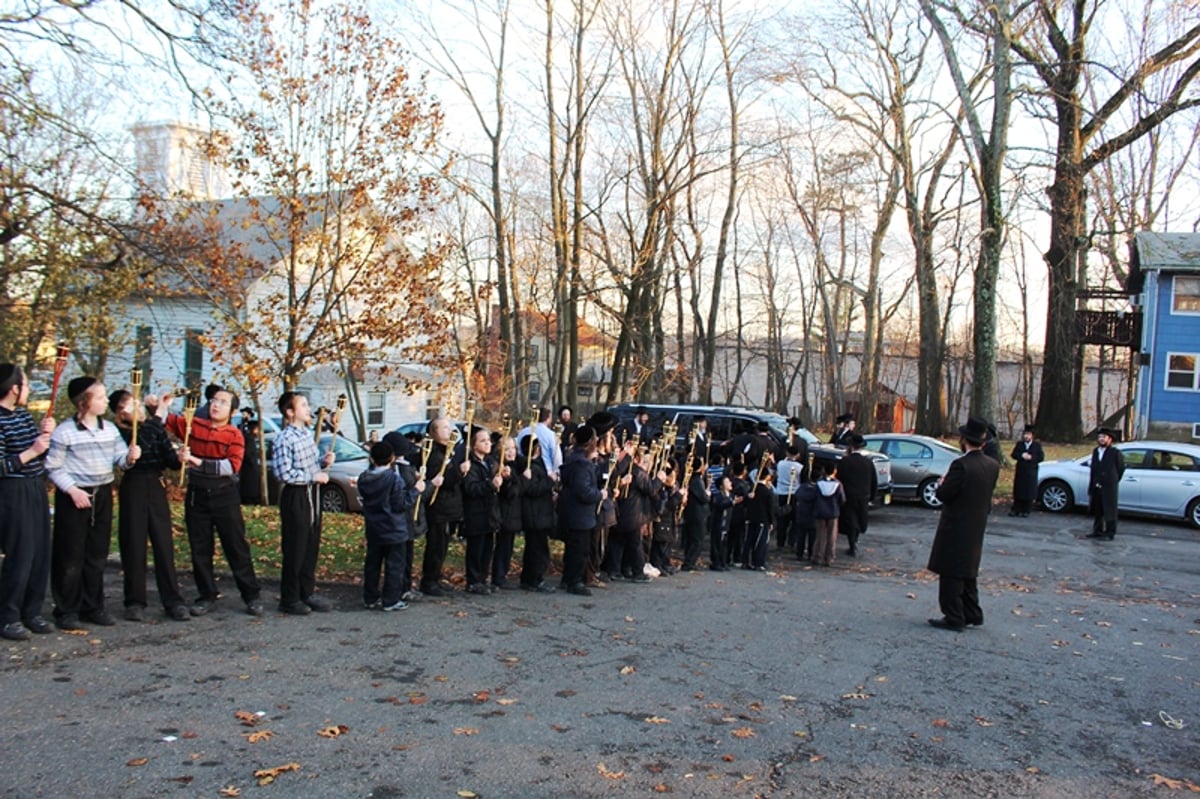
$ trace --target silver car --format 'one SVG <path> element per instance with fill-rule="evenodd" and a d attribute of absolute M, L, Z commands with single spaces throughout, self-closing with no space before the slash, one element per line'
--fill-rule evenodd
<path fill-rule="evenodd" d="M 891 462 L 891 476 L 894 496 L 899 498 L 918 499 L 928 508 L 939 508 L 942 504 L 936 495 L 939 478 L 944 475 L 951 462 L 963 454 L 960 450 L 935 438 L 921 435 L 880 433 L 863 436 L 867 449 L 887 455 Z"/>
<path fill-rule="evenodd" d="M 357 477 L 370 467 L 369 453 L 359 445 L 339 434 L 336 441 L 335 461 L 329 469 L 329 482 L 322 486 L 320 495 L 322 508 L 325 512 L 362 512 L 361 502 L 357 490 Z M 268 468 L 269 495 L 272 503 L 278 502 L 279 486 Z M 330 433 L 322 433 L 319 448 L 322 455 L 330 449 L 332 437 Z M 267 445 L 268 460 L 276 433 L 266 433 L 265 437 Z"/>
<path fill-rule="evenodd" d="M 1200 529 L 1200 445 L 1165 441 L 1132 441 L 1113 445 L 1123 453 L 1126 470 L 1120 483 L 1118 505 L 1119 511 L 1182 518 Z M 1089 455 L 1076 459 L 1041 463 L 1038 474 L 1038 497 L 1043 509 L 1052 512 L 1064 512 L 1076 506 L 1088 506 Z"/>

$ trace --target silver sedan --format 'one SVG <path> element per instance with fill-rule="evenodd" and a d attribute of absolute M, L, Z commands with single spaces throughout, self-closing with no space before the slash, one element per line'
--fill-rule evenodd
<path fill-rule="evenodd" d="M 1131 441 L 1114 445 L 1123 453 L 1126 469 L 1119 486 L 1118 510 L 1123 511 L 1181 518 L 1200 528 L 1200 445 L 1165 441 Z M 1038 498 L 1044 509 L 1051 512 L 1064 512 L 1074 507 L 1088 506 L 1089 455 L 1080 458 L 1039 464 L 1038 483 Z"/>
<path fill-rule="evenodd" d="M 939 478 L 946 472 L 951 462 L 962 455 L 961 451 L 937 439 L 922 435 L 881 433 L 865 435 L 866 446 L 870 450 L 887 455 L 891 462 L 891 473 L 894 496 L 899 498 L 919 499 L 927 508 L 939 508 L 942 504 L 936 495 Z"/>

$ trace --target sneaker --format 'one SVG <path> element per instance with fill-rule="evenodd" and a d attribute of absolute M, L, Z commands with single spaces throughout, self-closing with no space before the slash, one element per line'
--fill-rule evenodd
<path fill-rule="evenodd" d="M 48 634 L 53 632 L 53 626 L 45 619 L 39 615 L 22 620 L 24 625 L 31 633 L 38 634 Z"/>
<path fill-rule="evenodd" d="M 0 636 L 7 640 L 20 641 L 28 640 L 32 637 L 30 632 L 21 621 L 17 621 L 4 625 L 0 630 Z"/>
<path fill-rule="evenodd" d="M 312 611 L 309 605 L 304 602 L 298 601 L 282 603 L 278 606 L 280 612 L 290 615 L 302 616 L 309 615 Z M 253 615 L 258 615 L 249 610 L 250 606 L 248 604 L 248 611 Z"/>
<path fill-rule="evenodd" d="M 124 611 L 124 616 L 125 620 L 133 622 L 144 622 L 145 618 L 144 609 L 139 605 L 135 605 L 131 606 L 127 606 Z"/>
<path fill-rule="evenodd" d="M 423 596 L 420 591 L 412 590 L 408 590 L 403 593 L 401 599 L 406 602 L 410 602 L 419 601 Z"/>
<path fill-rule="evenodd" d="M 369 610 L 379 610 L 383 608 L 382 600 L 378 599 L 372 601 L 368 601 L 364 600 L 363 605 L 364 609 Z"/>
<path fill-rule="evenodd" d="M 167 609 L 167 616 L 176 621 L 189 621 L 191 616 L 187 607 L 183 605 L 177 605 Z"/>
<path fill-rule="evenodd" d="M 261 600 L 255 599 L 246 603 L 246 611 L 250 616 L 261 617 L 264 613 L 264 606 Z"/>
<path fill-rule="evenodd" d="M 383 605 L 382 610 L 387 612 L 403 610 L 407 608 L 407 604 L 403 600 L 399 600 L 390 605 Z"/>
<path fill-rule="evenodd" d="M 190 607 L 190 614 L 193 616 L 203 616 L 210 612 L 216 600 L 210 600 L 201 598 L 196 600 Z"/>
<path fill-rule="evenodd" d="M 102 608 L 85 614 L 81 614 L 81 619 L 100 626 L 113 626 L 117 623 L 112 615 Z"/>
<path fill-rule="evenodd" d="M 323 597 L 316 595 L 312 595 L 303 601 L 313 612 L 329 612 L 333 610 L 333 606 L 331 602 Z"/>

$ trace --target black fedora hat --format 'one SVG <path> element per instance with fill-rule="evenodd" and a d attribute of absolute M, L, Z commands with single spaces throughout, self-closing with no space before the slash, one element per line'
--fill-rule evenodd
<path fill-rule="evenodd" d="M 989 424 L 986 420 L 978 417 L 970 417 L 965 425 L 960 426 L 958 430 L 962 438 L 974 444 L 982 444 L 987 437 Z"/>

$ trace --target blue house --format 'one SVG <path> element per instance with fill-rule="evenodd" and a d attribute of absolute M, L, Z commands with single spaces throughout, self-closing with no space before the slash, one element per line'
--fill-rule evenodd
<path fill-rule="evenodd" d="M 1136 234 L 1131 249 L 1131 265 L 1127 287 L 1143 311 L 1143 319 L 1134 420 L 1134 437 L 1184 441 L 1200 441 L 1200 233 L 1162 233 L 1143 232 Z"/>

